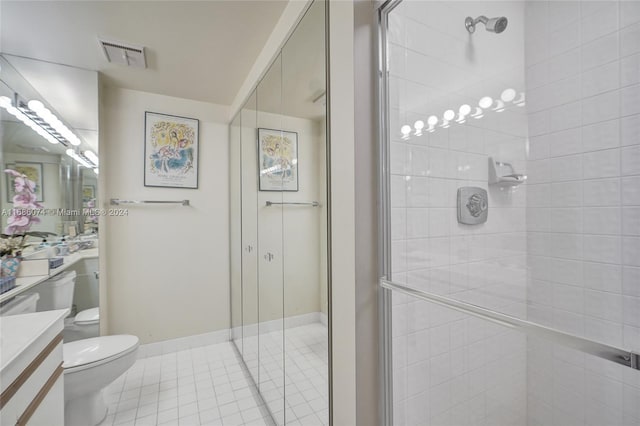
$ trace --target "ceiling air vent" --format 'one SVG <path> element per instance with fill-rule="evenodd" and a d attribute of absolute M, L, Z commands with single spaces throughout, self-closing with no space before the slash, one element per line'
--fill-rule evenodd
<path fill-rule="evenodd" d="M 105 55 L 105 56 L 109 62 L 120 64 L 133 67 L 146 68 L 146 62 L 144 50 L 144 47 L 132 46 L 117 42 L 108 41 L 100 39 L 99 41 Z"/>

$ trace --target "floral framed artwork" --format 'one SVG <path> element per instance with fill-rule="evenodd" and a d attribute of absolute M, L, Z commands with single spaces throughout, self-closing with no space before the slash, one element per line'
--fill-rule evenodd
<path fill-rule="evenodd" d="M 16 171 L 21 174 L 26 175 L 29 180 L 33 181 L 36 185 L 34 191 L 36 197 L 35 201 L 40 202 L 44 201 L 43 176 L 43 167 L 42 163 L 20 162 L 6 164 L 6 169 L 11 169 Z M 7 175 L 7 200 L 9 203 L 13 203 L 13 199 L 15 195 L 15 178 L 11 175 Z"/>
<path fill-rule="evenodd" d="M 258 128 L 258 135 L 259 186 L 259 191 L 298 191 L 298 136 L 296 132 L 287 131 L 263 128 Z"/>
<path fill-rule="evenodd" d="M 145 112 L 145 154 L 144 186 L 151 187 L 162 187 L 198 189 L 199 120 L 190 118 L 152 112 Z"/>
<path fill-rule="evenodd" d="M 95 198 L 95 186 L 91 185 L 83 185 L 82 190 L 82 194 L 83 202 L 87 202 Z"/>

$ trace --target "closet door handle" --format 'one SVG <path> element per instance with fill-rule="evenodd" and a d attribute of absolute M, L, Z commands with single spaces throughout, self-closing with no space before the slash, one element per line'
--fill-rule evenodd
<path fill-rule="evenodd" d="M 251 245 L 246 245 L 248 246 L 244 249 L 249 253 L 251 253 L 253 250 L 253 246 Z"/>
<path fill-rule="evenodd" d="M 265 260 L 268 260 L 266 261 L 271 262 L 275 257 L 272 253 L 268 252 L 268 253 L 264 255 Z"/>

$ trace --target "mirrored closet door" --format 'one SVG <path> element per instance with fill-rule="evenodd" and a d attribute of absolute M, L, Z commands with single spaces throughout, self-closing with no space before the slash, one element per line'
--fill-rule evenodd
<path fill-rule="evenodd" d="M 315 1 L 311 5 L 230 126 L 231 232 L 232 269 L 231 267 L 232 339 L 246 366 L 246 373 L 252 378 L 276 424 L 329 424 L 328 323 L 327 207 L 325 2 Z"/>

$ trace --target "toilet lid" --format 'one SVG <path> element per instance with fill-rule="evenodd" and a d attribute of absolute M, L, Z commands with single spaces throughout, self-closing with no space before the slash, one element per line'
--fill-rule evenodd
<path fill-rule="evenodd" d="M 64 362 L 63 367 L 66 370 L 106 361 L 113 358 L 117 358 L 125 355 L 137 349 L 139 342 L 138 337 L 131 335 L 115 335 L 111 336 L 103 336 L 79 340 L 63 344 L 63 358 Z"/>
<path fill-rule="evenodd" d="M 78 313 L 74 319 L 74 324 L 85 325 L 93 324 L 99 322 L 99 307 L 87 309 Z"/>

